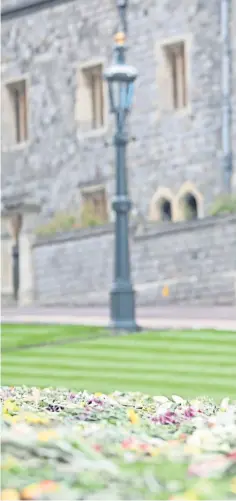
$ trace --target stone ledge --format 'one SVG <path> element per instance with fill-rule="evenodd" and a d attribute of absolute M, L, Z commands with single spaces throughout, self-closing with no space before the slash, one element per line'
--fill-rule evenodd
<path fill-rule="evenodd" d="M 208 217 L 203 219 L 199 219 L 195 221 L 179 222 L 164 224 L 152 222 L 154 223 L 147 222 L 141 234 L 137 232 L 136 225 L 130 223 L 130 235 L 134 241 L 138 241 L 159 236 L 170 235 L 176 233 L 182 233 L 190 231 L 195 231 L 214 226 L 231 223 L 236 225 L 236 215 L 226 215 L 228 216 L 216 217 Z M 36 241 L 34 242 L 33 247 L 37 247 L 49 245 L 53 245 L 70 241 L 90 238 L 107 234 L 114 234 L 114 223 L 110 223 L 105 225 L 75 230 L 68 232 L 62 232 L 49 236 L 40 236 L 36 237 Z"/>
<path fill-rule="evenodd" d="M 202 219 L 198 219 L 193 221 L 189 221 L 164 223 L 152 223 L 148 222 L 142 234 L 135 235 L 134 238 L 136 240 L 144 240 L 147 238 L 151 238 L 156 236 L 169 235 L 176 233 L 181 233 L 191 231 L 195 231 L 207 228 L 207 227 L 218 226 L 224 225 L 230 223 L 236 224 L 236 215 L 225 215 L 227 216 L 216 217 L 210 216 Z"/>
<path fill-rule="evenodd" d="M 40 236 L 36 237 L 36 241 L 34 242 L 33 247 L 38 247 L 48 245 L 53 245 L 67 242 L 68 241 L 78 240 L 88 238 L 99 236 L 107 234 L 113 234 L 114 228 L 113 222 L 105 225 L 93 227 L 74 230 L 73 231 L 56 233 L 52 235 L 48 236 Z"/>

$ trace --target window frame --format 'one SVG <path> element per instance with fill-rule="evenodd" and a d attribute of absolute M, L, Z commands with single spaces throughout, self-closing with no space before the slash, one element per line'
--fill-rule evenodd
<path fill-rule="evenodd" d="M 16 76 L 18 77 L 2 79 L 2 86 L 9 95 L 9 97 L 12 106 L 12 110 L 11 110 L 15 128 L 14 141 L 6 145 L 2 141 L 2 151 L 8 151 L 22 149 L 26 148 L 30 142 L 30 102 L 29 98 L 30 90 L 30 80 L 28 74 L 24 74 Z M 24 102 L 24 106 L 25 122 L 23 128 L 27 129 L 26 130 L 25 137 L 21 140 L 17 141 L 17 134 L 18 136 L 17 127 L 16 113 L 15 111 L 14 98 L 12 90 L 17 88 L 23 81 L 24 85 L 24 95 L 25 97 Z"/>
<path fill-rule="evenodd" d="M 188 33 L 177 36 L 173 36 L 157 41 L 155 45 L 156 69 L 157 86 L 158 92 L 157 107 L 158 111 L 157 118 L 159 119 L 163 113 L 170 112 L 179 115 L 191 115 L 191 61 L 192 45 L 193 35 Z M 179 107 L 175 107 L 173 96 L 173 82 L 172 69 L 170 63 L 170 55 L 176 46 L 177 49 L 181 44 L 184 48 L 184 61 L 183 68 L 185 85 L 184 83 L 183 101 L 184 106 Z"/>
<path fill-rule="evenodd" d="M 81 191 L 81 209 L 84 210 L 82 209 L 86 206 L 86 202 L 89 206 L 89 200 L 85 200 L 91 198 L 95 197 L 94 198 L 95 202 L 96 202 L 96 196 L 100 193 L 102 193 L 104 198 L 104 218 L 102 215 L 102 224 L 107 224 L 109 221 L 109 206 L 107 192 L 106 187 L 103 185 L 95 185 L 86 188 L 82 188 Z M 95 215 L 99 213 L 96 210 L 96 203 L 93 203 L 92 204 Z M 100 213 L 99 216 L 101 215 Z"/>
<path fill-rule="evenodd" d="M 81 79 L 85 84 L 86 78 L 86 72 L 88 73 L 97 67 L 101 66 L 101 77 L 103 74 L 106 63 L 106 60 L 103 58 L 92 58 L 94 59 L 87 60 L 81 63 L 77 70 L 78 79 L 77 77 L 76 103 L 76 121 L 78 125 L 78 137 L 92 137 L 101 136 L 107 133 L 108 127 L 108 104 L 106 82 L 102 77 L 101 82 L 100 90 L 102 97 L 101 101 L 102 101 L 101 111 L 102 119 L 102 124 L 98 127 L 92 127 L 92 123 L 93 119 L 91 111 L 91 127 L 84 129 L 79 125 L 81 121 L 80 119 L 79 104 L 80 99 L 79 94 L 80 90 L 80 85 Z M 92 101 L 91 103 L 91 109 L 92 111 Z M 89 87 L 87 85 L 87 90 Z M 95 105 L 96 108 L 96 102 Z"/>

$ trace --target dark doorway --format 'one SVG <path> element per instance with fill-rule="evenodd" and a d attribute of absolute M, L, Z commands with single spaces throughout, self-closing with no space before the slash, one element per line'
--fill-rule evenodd
<path fill-rule="evenodd" d="M 22 224 L 22 218 L 21 214 L 13 214 L 11 220 L 11 227 L 13 239 L 12 254 L 12 261 L 13 293 L 13 297 L 15 301 L 17 301 L 19 296 L 20 277 L 19 260 L 19 236 Z"/>
<path fill-rule="evenodd" d="M 172 206 L 170 201 L 168 200 L 162 200 L 161 204 L 160 205 L 160 217 L 162 221 L 171 221 L 172 219 Z"/>
<path fill-rule="evenodd" d="M 17 241 L 14 245 L 13 243 L 12 252 L 12 259 L 13 275 L 12 273 L 13 279 L 13 296 L 15 301 L 19 300 L 18 299 L 19 287 L 19 242 L 17 239 Z"/>
<path fill-rule="evenodd" d="M 185 219 L 189 220 L 193 220 L 198 218 L 198 210 L 196 198 L 191 194 L 187 194 L 185 197 L 184 201 L 184 205 Z"/>

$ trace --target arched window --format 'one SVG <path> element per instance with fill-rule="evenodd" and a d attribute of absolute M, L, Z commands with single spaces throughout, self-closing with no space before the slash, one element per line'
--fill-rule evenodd
<path fill-rule="evenodd" d="M 160 200 L 159 204 L 159 208 L 160 220 L 163 221 L 171 221 L 172 219 L 172 204 L 170 200 L 164 198 Z"/>
<path fill-rule="evenodd" d="M 156 192 L 152 198 L 150 205 L 150 209 L 149 216 L 150 220 L 157 221 L 173 221 L 173 195 L 170 189 L 164 187 L 160 187 Z"/>
<path fill-rule="evenodd" d="M 175 211 L 177 220 L 195 220 L 198 218 L 202 218 L 204 214 L 204 202 L 202 194 L 198 191 L 194 184 L 189 182 L 185 182 L 181 187 L 178 193 L 175 198 Z"/>
<path fill-rule="evenodd" d="M 197 201 L 194 195 L 190 193 L 187 193 L 183 198 L 182 202 L 183 206 L 183 211 L 184 219 L 189 220 L 193 220 L 198 218 L 198 206 Z"/>

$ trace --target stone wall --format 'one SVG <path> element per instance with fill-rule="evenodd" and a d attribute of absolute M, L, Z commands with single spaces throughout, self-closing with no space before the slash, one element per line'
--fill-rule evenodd
<path fill-rule="evenodd" d="M 137 299 L 140 304 L 157 304 L 162 301 L 191 303 L 200 302 L 207 304 L 236 304 L 236 216 L 228 216 L 221 218 L 209 218 L 189 223 L 180 223 L 164 225 L 149 225 L 141 232 L 131 227 L 132 274 L 137 294 Z M 114 234 L 112 225 L 92 230 L 82 230 L 69 234 L 60 234 L 49 240 L 41 239 L 34 244 L 33 253 L 35 288 L 36 299 L 43 304 L 62 304 L 69 305 L 106 304 L 112 280 Z M 167 285 L 169 289 L 169 297 L 162 298 L 162 290 Z"/>
<path fill-rule="evenodd" d="M 221 120 L 222 101 L 221 84 L 220 3 L 215 0 L 182 2 L 176 0 L 154 1 L 130 0 L 128 20 L 129 26 L 129 43 L 128 60 L 137 68 L 139 75 L 135 90 L 135 101 L 130 119 L 130 134 L 135 140 L 129 144 L 129 159 L 128 166 L 132 199 L 144 216 L 148 216 L 150 200 L 160 186 L 169 187 L 175 195 L 185 181 L 191 181 L 203 196 L 205 215 L 214 197 L 222 189 Z M 112 117 L 107 117 L 107 126 L 98 134 L 82 137 L 75 115 L 78 80 L 78 69 L 81 64 L 95 58 L 103 60 L 106 66 L 112 58 L 112 37 L 117 24 L 117 15 L 114 2 L 110 0 L 75 0 L 68 2 L 52 2 L 39 10 L 31 10 L 16 16 L 3 17 L 2 28 L 2 84 L 26 76 L 28 83 L 29 140 L 24 144 L 2 149 L 2 190 L 4 195 L 13 195 L 17 192 L 29 192 L 41 206 L 43 214 L 69 208 L 78 209 L 80 205 L 80 187 L 93 184 L 104 184 L 110 201 L 114 191 L 114 166 L 112 140 Z M 163 111 L 162 106 L 161 81 L 156 78 L 160 65 L 158 45 L 171 37 L 187 38 L 189 42 L 189 105 L 183 112 Z M 232 107 L 233 130 L 235 133 L 235 62 L 233 57 Z M 3 7 L 19 5 L 19 0 L 4 0 Z M 3 133 L 7 132 L 8 113 L 3 114 Z M 235 49 L 235 30 L 232 30 L 232 45 Z"/>

